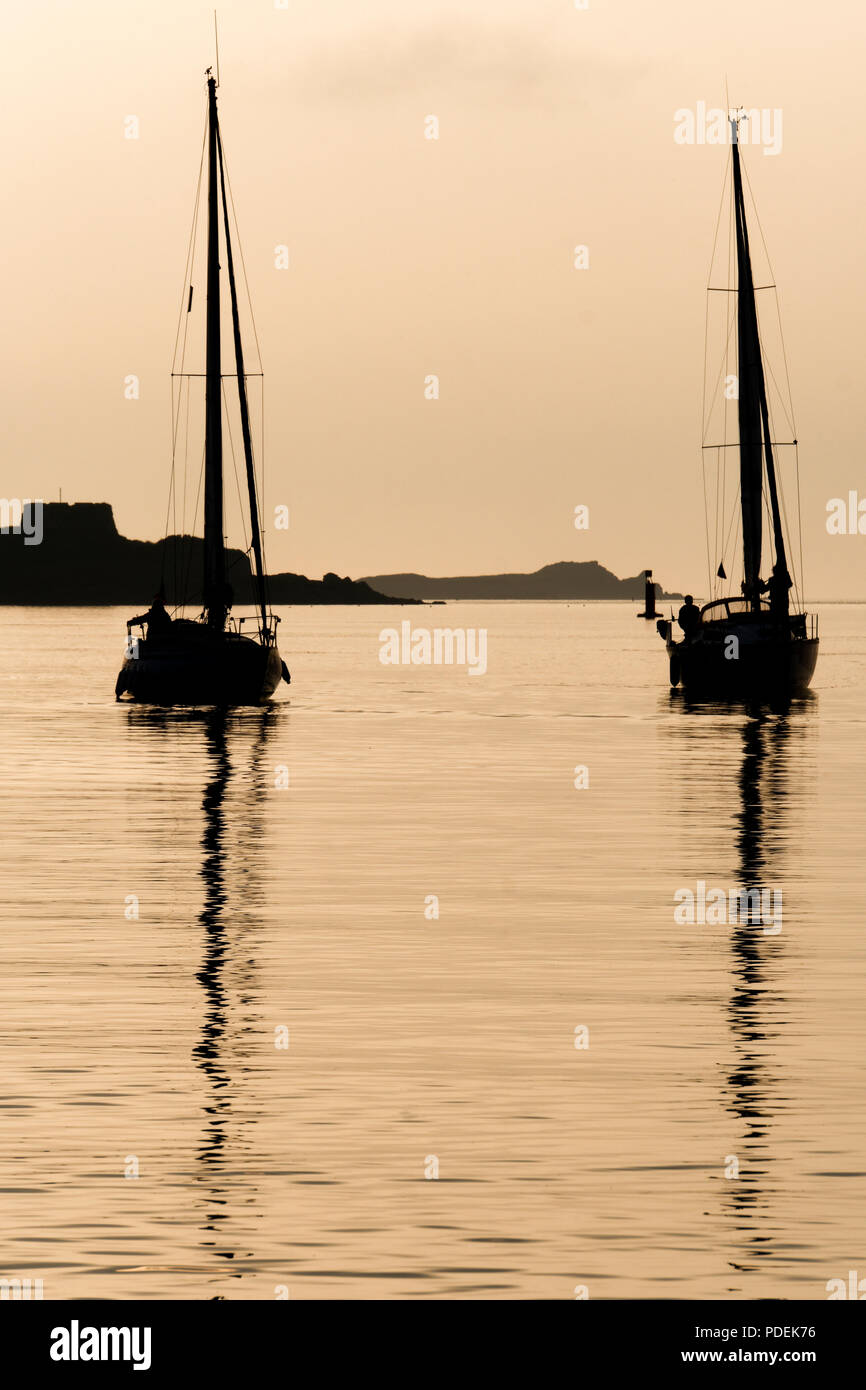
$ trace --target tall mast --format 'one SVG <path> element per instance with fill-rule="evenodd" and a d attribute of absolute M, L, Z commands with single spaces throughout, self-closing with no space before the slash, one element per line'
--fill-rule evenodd
<path fill-rule="evenodd" d="M 221 139 L 218 132 L 217 137 L 219 161 L 220 183 L 224 220 L 224 230 L 231 301 L 234 349 L 238 388 L 241 425 L 247 480 L 252 542 L 255 564 L 256 595 L 261 617 L 262 641 L 266 639 L 267 627 L 267 598 L 259 520 L 243 352 L 226 194 L 224 163 Z"/>
<path fill-rule="evenodd" d="M 223 528 L 222 429 L 220 303 L 218 188 L 217 172 L 218 132 L 215 77 L 208 75 L 208 240 L 207 287 L 204 540 L 204 605 L 208 626 L 222 631 L 225 625 L 226 607 L 225 558 Z"/>
<path fill-rule="evenodd" d="M 788 573 L 770 433 L 766 388 L 761 352 L 738 141 L 738 119 L 734 117 L 731 122 L 738 279 L 738 404 L 740 471 L 744 572 L 744 593 L 753 610 L 760 607 L 762 532 L 762 508 L 763 462 L 766 467 L 772 518 L 775 558 L 783 573 Z"/>

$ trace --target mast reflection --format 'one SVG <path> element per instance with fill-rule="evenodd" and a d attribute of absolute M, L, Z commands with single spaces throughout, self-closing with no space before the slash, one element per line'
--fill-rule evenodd
<path fill-rule="evenodd" d="M 731 1100 L 730 1109 L 739 1121 L 741 1158 L 738 1180 L 725 1183 L 727 1204 L 738 1219 L 736 1227 L 742 1241 L 742 1261 L 731 1262 L 744 1272 L 756 1267 L 752 1261 L 772 1254 L 772 1239 L 763 1226 L 756 1229 L 749 1223 L 758 1210 L 767 1206 L 765 1189 L 774 1157 L 769 1140 L 770 1118 L 778 1103 L 777 1080 L 768 1069 L 767 1056 L 784 1023 L 784 1001 L 772 985 L 781 941 L 766 936 L 759 923 L 739 921 L 731 926 L 733 988 L 726 1008 L 734 1046 L 734 1062 L 727 1079 Z M 736 845 L 738 851 L 740 887 L 759 892 L 776 886 L 769 882 L 773 848 L 782 843 L 786 788 L 784 754 L 790 728 L 787 709 L 775 716 L 760 706 L 747 709 L 741 731 L 742 751 Z M 769 764 L 776 767 L 774 797 L 768 797 Z"/>
<path fill-rule="evenodd" d="M 200 1043 L 192 1050 L 211 1090 L 210 1103 L 204 1107 L 208 1118 L 199 1153 L 201 1161 L 217 1163 L 226 1140 L 226 1113 L 230 1107 L 230 1097 L 220 1095 L 229 1082 L 222 1055 L 227 1023 L 226 993 L 223 972 L 228 946 L 224 910 L 226 903 L 225 797 L 232 771 L 228 750 L 226 721 L 229 716 L 225 710 L 215 708 L 205 713 L 205 741 L 212 776 L 203 791 L 204 828 L 201 843 L 203 854 L 201 871 L 204 887 L 204 900 L 199 919 L 203 942 L 203 963 L 196 977 L 204 990 L 205 1002 Z"/>
<path fill-rule="evenodd" d="M 240 1002 L 254 1005 L 254 962 L 245 943 L 242 957 L 231 959 L 239 940 L 240 916 L 230 909 L 229 881 L 236 877 L 243 892 L 243 915 L 248 915 L 259 899 L 255 881 L 263 852 L 263 798 L 266 787 L 262 763 L 267 742 L 280 716 L 279 707 L 271 706 L 235 713 L 217 708 L 204 712 L 204 731 L 210 774 L 202 795 L 203 822 L 201 875 L 204 889 L 203 905 L 198 919 L 202 938 L 202 963 L 196 977 L 205 994 L 200 1040 L 192 1052 L 208 1086 L 208 1101 L 203 1108 L 207 1118 L 198 1156 L 203 1165 L 219 1166 L 228 1137 L 233 1085 L 245 1068 L 234 1047 L 237 1031 L 230 1022 L 231 1010 Z M 230 851 L 239 859 L 237 874 L 229 874 Z M 237 789 L 229 809 L 226 796 L 233 781 Z M 233 764 L 229 745 L 236 754 Z M 225 978 L 231 968 L 230 985 Z"/>

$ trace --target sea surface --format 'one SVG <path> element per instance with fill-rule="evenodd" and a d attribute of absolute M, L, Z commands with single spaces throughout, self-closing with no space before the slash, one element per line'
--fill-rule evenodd
<path fill-rule="evenodd" d="M 669 690 L 664 645 L 631 603 L 463 603 L 431 608 L 284 608 L 280 645 L 294 679 L 268 707 L 231 712 L 133 707 L 114 702 L 127 610 L 0 608 L 1 816 L 5 868 L 0 935 L 0 1278 L 42 1279 L 43 1298 L 178 1299 L 665 1299 L 826 1298 L 829 1279 L 866 1278 L 866 605 L 821 608 L 821 649 L 813 692 L 783 708 L 695 705 Z M 381 664 L 379 632 L 403 622 L 487 630 L 489 670 Z M 680 922 L 674 911 L 697 887 L 780 892 L 781 922 Z"/>

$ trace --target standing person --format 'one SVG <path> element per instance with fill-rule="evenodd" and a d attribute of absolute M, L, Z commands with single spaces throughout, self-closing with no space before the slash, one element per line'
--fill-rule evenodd
<path fill-rule="evenodd" d="M 771 615 L 780 621 L 785 621 L 789 613 L 789 592 L 793 583 L 786 567 L 775 562 L 771 576 L 762 586 L 762 590 L 769 591 L 770 610 Z"/>
<path fill-rule="evenodd" d="M 692 595 L 685 595 L 685 601 L 679 610 L 677 620 L 684 634 L 685 640 L 691 640 L 701 623 L 701 615 Z"/>

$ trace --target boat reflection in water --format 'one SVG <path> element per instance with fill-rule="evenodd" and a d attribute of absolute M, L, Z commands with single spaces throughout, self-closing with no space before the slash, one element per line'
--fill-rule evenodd
<path fill-rule="evenodd" d="M 773 1201 L 781 1182 L 774 1174 L 773 1118 L 787 1104 L 789 1084 L 783 1068 L 785 1028 L 792 1022 L 790 1005 L 781 991 L 787 952 L 792 949 L 791 931 L 796 932 L 796 906 L 787 889 L 794 849 L 791 832 L 792 792 L 803 798 L 804 743 L 812 732 L 818 698 L 809 692 L 772 703 L 691 702 L 679 692 L 671 692 L 670 707 L 688 719 L 707 720 L 705 757 L 719 757 L 736 720 L 740 743 L 736 798 L 732 806 L 727 782 L 718 777 L 713 810 L 717 824 L 735 824 L 736 886 L 752 894 L 752 904 L 781 891 L 784 904 L 783 929 L 765 927 L 766 914 L 740 912 L 740 920 L 729 924 L 731 989 L 725 1010 L 732 1043 L 732 1059 L 723 1064 L 722 1093 L 737 1124 L 727 1156 L 722 1208 L 733 1220 L 734 1251 L 728 1266 L 742 1273 L 753 1273 L 778 1254 L 777 1243 L 791 1239 L 783 1234 Z M 692 760 L 695 770 L 706 776 L 707 763 Z M 735 1158 L 738 1171 L 735 1179 L 730 1160 Z"/>
<path fill-rule="evenodd" d="M 207 764 L 201 802 L 202 819 L 201 850 L 202 907 L 198 917 L 201 957 L 196 977 L 204 998 L 198 1039 L 191 1053 L 205 1083 L 202 1101 L 203 1129 L 195 1154 L 197 1169 L 193 1175 L 204 1196 L 200 1227 L 211 1270 L 213 1256 L 229 1261 L 246 1253 L 232 1246 L 222 1225 L 242 1205 L 245 1225 L 262 1217 L 255 1209 L 255 1165 L 247 1162 L 252 1142 L 244 1133 L 256 1118 L 253 1073 L 245 1048 L 244 1033 L 259 1031 L 256 957 L 252 955 L 255 928 L 265 899 L 260 877 L 265 853 L 265 798 L 269 785 L 264 752 L 285 715 L 286 707 L 278 704 L 232 711 L 216 707 L 203 709 L 129 708 L 130 721 L 167 734 L 196 733 L 195 752 L 204 748 Z"/>

